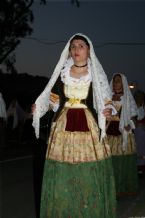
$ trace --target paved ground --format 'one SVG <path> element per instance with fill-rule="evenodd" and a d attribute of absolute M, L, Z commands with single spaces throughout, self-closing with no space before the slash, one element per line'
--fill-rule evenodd
<path fill-rule="evenodd" d="M 34 171 L 34 153 L 33 151 L 34 147 L 28 146 L 24 146 L 17 147 L 11 147 L 3 149 L 0 149 L 0 155 L 1 153 L 0 160 L 0 218 L 36 218 L 34 198 L 33 169 Z M 118 209 L 117 214 L 118 212 L 117 218 L 145 218 L 145 177 L 139 179 L 139 192 L 138 196 L 134 197 L 123 197 L 118 200 Z"/>
<path fill-rule="evenodd" d="M 137 196 L 135 197 L 123 197 L 119 199 L 118 204 L 118 214 L 117 218 L 145 218 L 145 175 L 143 178 L 139 178 L 139 192 Z"/>
<path fill-rule="evenodd" d="M 1 218 L 35 218 L 34 196 L 33 192 L 32 171 L 32 159 L 29 157 L 23 159 L 15 160 L 1 163 L 2 179 L 2 213 Z"/>

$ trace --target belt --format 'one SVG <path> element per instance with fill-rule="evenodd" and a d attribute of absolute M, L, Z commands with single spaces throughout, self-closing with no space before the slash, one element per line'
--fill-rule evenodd
<path fill-rule="evenodd" d="M 85 104 L 85 99 L 71 98 L 66 98 L 68 104 L 69 103 L 72 107 L 72 105 L 77 104 L 81 104 L 81 103 Z"/>

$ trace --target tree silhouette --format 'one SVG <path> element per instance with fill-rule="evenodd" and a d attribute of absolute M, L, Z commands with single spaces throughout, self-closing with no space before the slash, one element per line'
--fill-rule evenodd
<path fill-rule="evenodd" d="M 9 71 L 14 72 L 16 72 L 16 69 L 14 67 L 14 55 L 13 53 L 18 45 L 20 44 L 22 38 L 24 38 L 31 35 L 33 30 L 31 25 L 34 19 L 32 10 L 31 9 L 32 4 L 33 6 L 34 0 L 0 0 L 0 64 L 4 64 L 9 66 L 8 67 Z M 79 1 L 77 0 L 71 0 L 71 3 L 74 4 L 76 3 L 76 6 L 79 7 Z M 46 4 L 48 0 L 39 0 L 41 5 L 42 4 Z"/>
<path fill-rule="evenodd" d="M 9 55 L 9 54 L 13 52 L 20 42 L 22 37 L 23 38 L 27 36 L 27 35 L 31 35 L 32 31 L 31 23 L 33 22 L 33 14 L 31 10 L 31 7 L 33 3 L 33 0 L 1 0 L 0 3 L 0 63 L 4 62 L 4 61 Z"/>

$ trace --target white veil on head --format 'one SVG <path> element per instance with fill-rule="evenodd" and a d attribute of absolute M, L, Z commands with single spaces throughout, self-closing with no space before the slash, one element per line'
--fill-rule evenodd
<path fill-rule="evenodd" d="M 123 96 L 121 97 L 122 105 L 121 115 L 120 118 L 119 129 L 122 134 L 124 139 L 123 142 L 123 148 L 125 148 L 127 144 L 126 133 L 124 127 L 130 125 L 133 130 L 134 126 L 131 121 L 132 117 L 138 116 L 137 115 L 137 106 L 134 98 L 130 90 L 127 79 L 125 75 L 120 73 L 117 73 L 113 75 L 110 85 L 112 91 L 113 93 L 113 80 L 114 76 L 119 75 L 120 75 L 122 79 L 123 89 Z"/>
<path fill-rule="evenodd" d="M 60 74 L 61 70 L 69 57 L 69 53 L 70 41 L 77 35 L 82 36 L 87 39 L 88 42 L 90 46 L 90 53 L 91 67 L 93 90 L 93 102 L 94 108 L 98 113 L 98 124 L 101 130 L 102 130 L 101 134 L 101 138 L 102 138 L 106 135 L 105 130 L 106 120 L 102 112 L 105 106 L 105 101 L 109 101 L 111 98 L 111 91 L 109 86 L 107 77 L 98 59 L 95 54 L 93 46 L 91 40 L 86 36 L 81 33 L 76 33 L 70 38 L 65 47 L 63 51 L 51 77 L 43 92 L 40 95 L 35 102 L 36 108 L 33 114 L 33 122 L 32 124 L 35 129 L 35 133 L 37 138 L 39 137 L 39 119 L 48 111 L 49 107 L 49 98 L 51 90 Z"/>
<path fill-rule="evenodd" d="M 124 126 L 126 126 L 130 123 L 130 119 L 135 116 L 137 115 L 137 106 L 135 102 L 135 100 L 130 90 L 127 79 L 125 75 L 120 73 L 116 73 L 118 74 L 114 74 L 110 84 L 111 89 L 113 92 L 113 80 L 114 76 L 119 75 L 120 75 L 122 79 L 123 89 L 123 93 L 124 93 L 122 97 L 122 109 L 120 123 L 120 130 L 123 130 Z"/>

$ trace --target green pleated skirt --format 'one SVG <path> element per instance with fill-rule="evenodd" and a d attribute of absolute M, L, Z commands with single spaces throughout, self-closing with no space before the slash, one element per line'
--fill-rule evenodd
<path fill-rule="evenodd" d="M 87 109 L 84 109 L 85 116 L 87 120 L 88 130 L 84 132 L 82 131 L 66 131 L 65 129 L 67 121 L 67 115 L 68 109 L 64 109 L 57 121 L 58 122 L 53 123 L 48 143 L 48 148 L 46 154 L 46 159 L 44 169 L 44 174 L 42 187 L 41 206 L 40 217 L 43 218 L 115 218 L 116 210 L 116 197 L 115 186 L 110 148 L 108 145 L 99 141 L 99 130 L 97 124 L 92 115 Z"/>
<path fill-rule="evenodd" d="M 112 167 L 110 157 L 106 160 L 102 160 L 97 162 L 83 163 L 77 164 L 61 163 L 56 161 L 50 160 L 46 160 L 44 170 L 43 184 L 42 188 L 41 207 L 41 218 L 115 218 L 116 210 L 115 188 L 114 185 L 114 177 L 112 173 Z"/>
<path fill-rule="evenodd" d="M 108 136 L 108 142 L 110 146 L 112 155 L 112 160 L 114 173 L 116 188 L 117 195 L 136 195 L 138 191 L 138 178 L 137 165 L 137 161 L 136 146 L 134 136 L 132 133 L 129 133 L 128 136 L 128 142 L 127 146 L 125 150 L 123 150 L 122 146 L 121 146 L 123 142 L 123 139 L 121 135 L 117 136 Z"/>
<path fill-rule="evenodd" d="M 116 188 L 117 195 L 136 195 L 138 192 L 138 182 L 137 165 L 137 159 L 136 154 L 131 154 L 133 155 L 127 155 L 113 156 L 112 159 L 114 172 Z"/>

